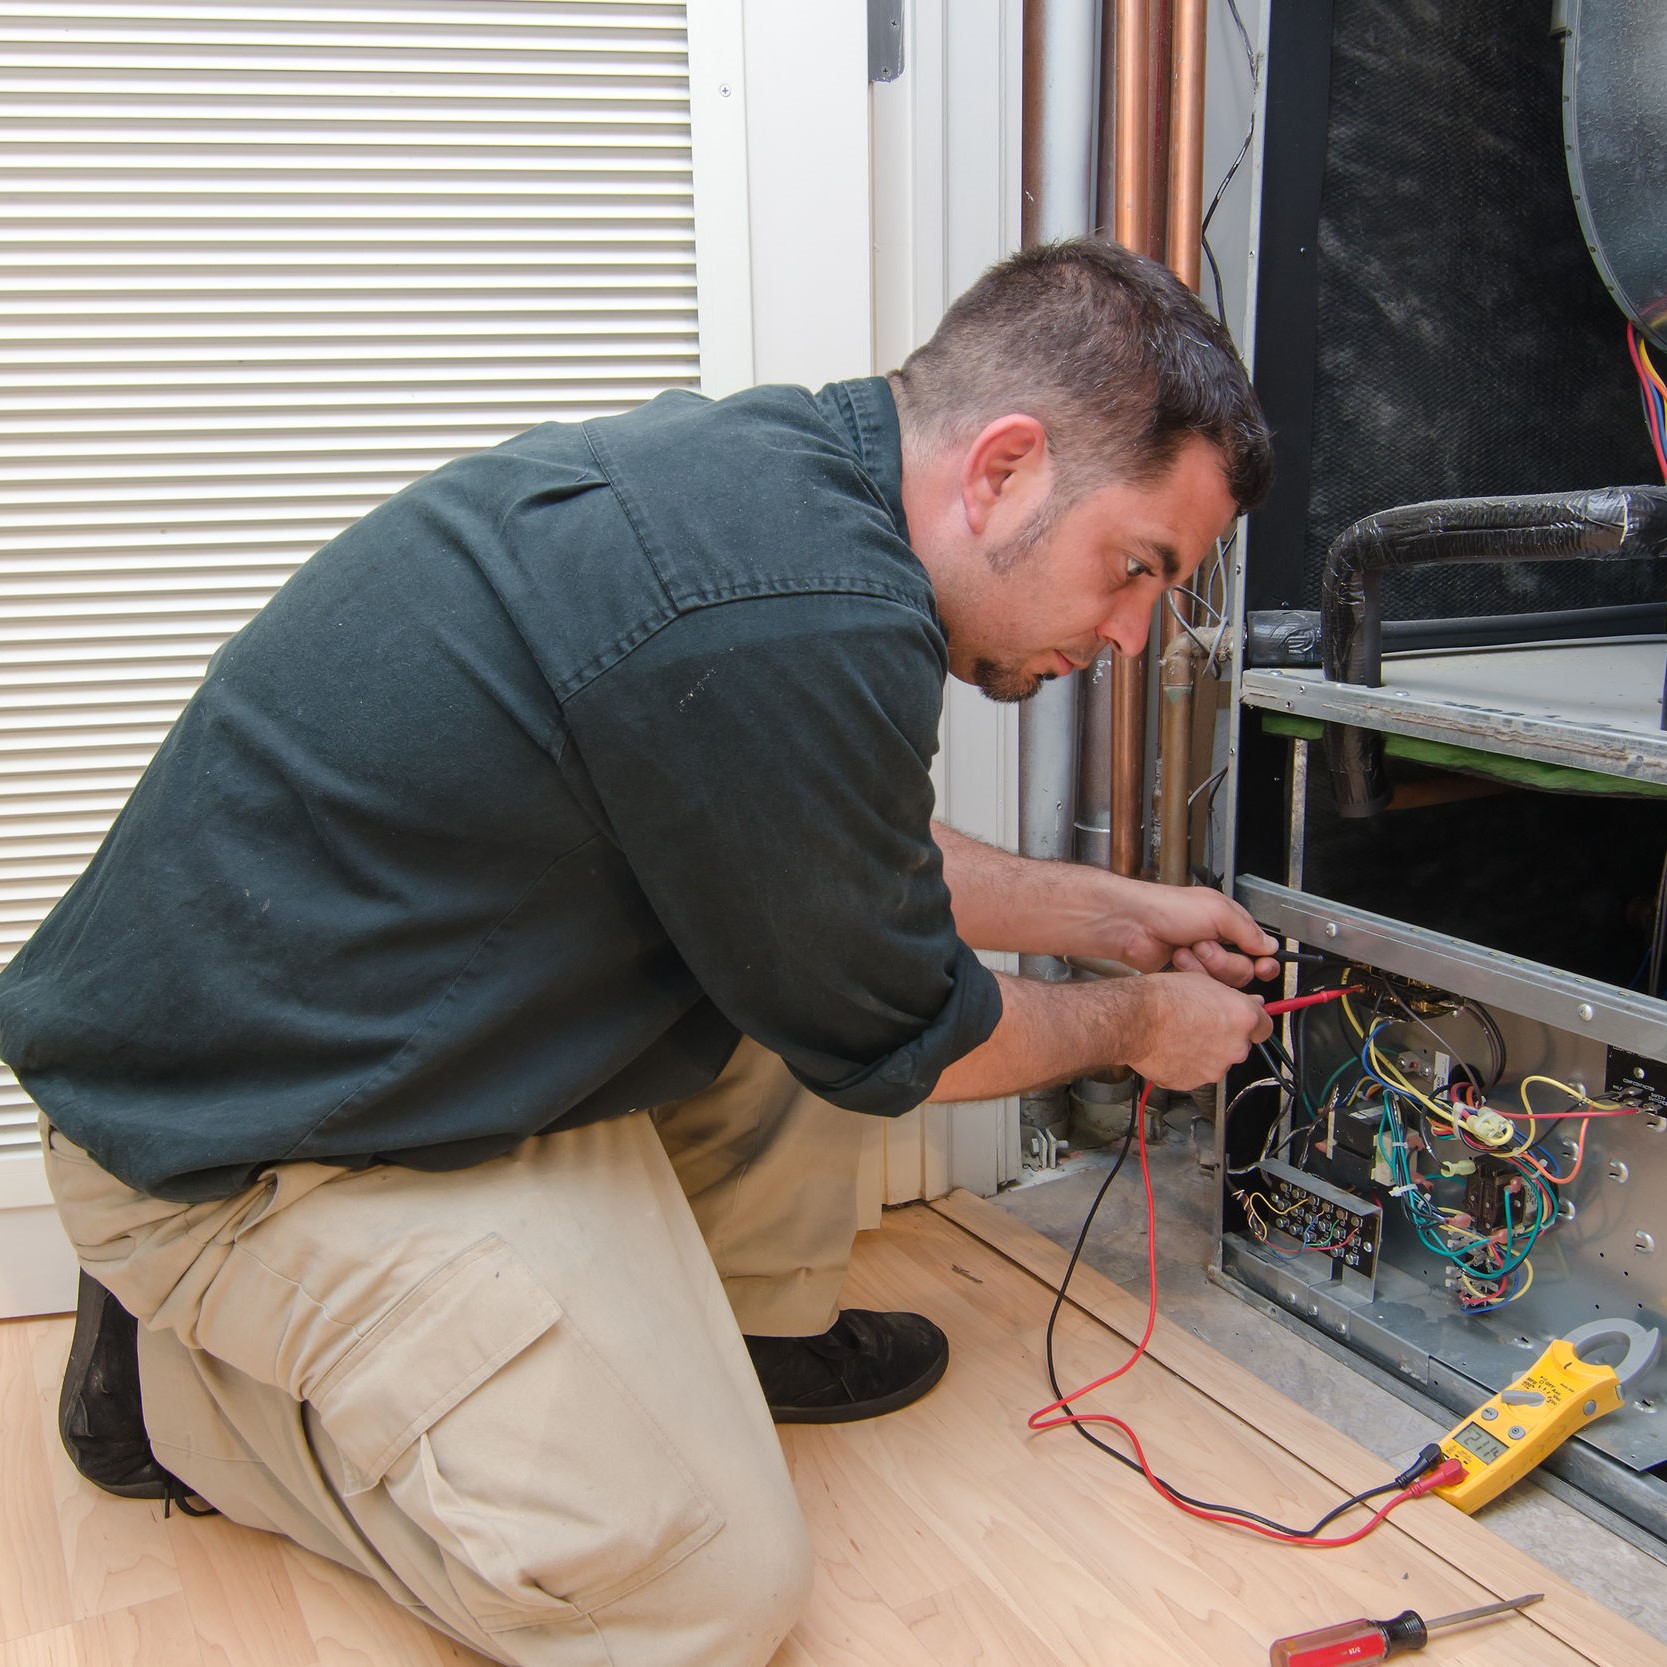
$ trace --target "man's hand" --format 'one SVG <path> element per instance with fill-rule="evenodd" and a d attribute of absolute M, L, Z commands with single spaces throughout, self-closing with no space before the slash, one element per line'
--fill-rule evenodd
<path fill-rule="evenodd" d="M 1278 976 L 1278 963 L 1266 958 L 1277 945 L 1241 907 L 1208 888 L 1166 886 L 1124 878 L 1089 865 L 1020 858 L 934 823 L 959 935 L 973 947 L 1060 956 L 1076 955 L 1114 960 L 1148 973 L 1174 966 L 1177 971 L 1204 973 L 1221 983 L 1240 987 L 1255 977 L 1270 979 Z"/>
<path fill-rule="evenodd" d="M 1254 978 L 1266 980 L 1278 977 L 1279 963 L 1269 958 L 1278 945 L 1241 906 L 1209 888 L 1169 886 L 1125 880 L 1125 943 L 1118 958 L 1144 972 L 1157 972 L 1172 965 L 1177 972 L 1202 973 L 1220 983 L 1240 988 Z"/>
<path fill-rule="evenodd" d="M 1271 1033 L 1271 1021 L 1260 1001 L 1199 973 L 1190 971 L 1067 983 L 1045 983 L 999 975 L 1003 996 L 1002 1015 L 991 1038 L 944 1069 L 930 1098 L 938 1102 L 986 1099 L 1074 1079 L 1108 1066 L 1126 1064 L 1164 1087 L 1184 1089 L 1217 1079 Z"/>
<path fill-rule="evenodd" d="M 1230 1066 L 1243 1062 L 1254 1044 L 1268 1037 L 1273 1027 L 1261 1001 L 1196 972 L 1156 973 L 1128 982 L 1139 992 L 1141 1021 L 1137 1046 L 1126 1061 L 1134 1070 L 1162 1087 L 1183 1091 L 1221 1078 Z"/>

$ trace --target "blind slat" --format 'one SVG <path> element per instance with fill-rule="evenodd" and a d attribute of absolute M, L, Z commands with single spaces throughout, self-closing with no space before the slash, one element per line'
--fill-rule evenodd
<path fill-rule="evenodd" d="M 0 12 L 0 164 L 9 210 L 0 220 L 0 878 L 0 961 L 12 955 L 85 863 L 214 652 L 317 546 L 419 474 L 541 421 L 598 416 L 700 378 L 684 6 L 643 0 L 46 0 Z M 27 1150 L 36 1140 L 34 1109 L 13 1079 L 0 1072 L 0 1150 Z"/>

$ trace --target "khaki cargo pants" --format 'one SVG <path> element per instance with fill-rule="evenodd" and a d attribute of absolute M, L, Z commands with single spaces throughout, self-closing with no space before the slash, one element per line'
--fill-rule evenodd
<path fill-rule="evenodd" d="M 306 1163 L 278 1166 L 235 1198 L 187 1207 L 136 1194 L 51 1130 L 46 1169 L 80 1260 L 138 1319 L 146 1420 L 159 1460 L 236 1522 L 276 1532 L 372 1578 L 406 1608 L 474 1649 L 505 1663 L 592 1667 L 745 1667 L 766 1662 L 801 1612 L 812 1570 L 804 1523 L 740 1332 L 808 1336 L 831 1325 L 855 1227 L 855 1175 L 862 1120 L 804 1093 L 773 1056 L 745 1040 L 716 1085 L 688 1102 L 526 1141 L 504 1158 L 436 1175 L 388 1165 L 355 1172 Z"/>

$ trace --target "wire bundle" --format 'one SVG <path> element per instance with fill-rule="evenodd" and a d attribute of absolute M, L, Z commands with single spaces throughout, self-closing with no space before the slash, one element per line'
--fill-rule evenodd
<path fill-rule="evenodd" d="M 1667 481 L 1667 384 L 1651 361 L 1646 343 L 1639 338 L 1630 319 L 1626 327 L 1629 354 L 1640 383 L 1645 416 L 1657 462 Z"/>
<path fill-rule="evenodd" d="M 1637 1108 L 1594 1100 L 1575 1087 L 1544 1075 L 1529 1075 L 1519 1084 L 1520 1113 L 1488 1105 L 1487 1094 L 1497 1084 L 1499 1071 L 1485 1085 L 1460 1061 L 1455 1078 L 1428 1095 L 1411 1082 L 1377 1045 L 1381 1034 L 1397 1019 L 1380 1013 L 1365 1027 L 1344 998 L 1341 1009 L 1360 1042 L 1361 1082 L 1373 1084 L 1382 1096 L 1377 1148 L 1391 1175 L 1391 1191 L 1426 1249 L 1449 1264 L 1449 1282 L 1464 1313 L 1489 1313 L 1525 1295 L 1534 1280 L 1530 1254 L 1558 1217 L 1559 1188 L 1576 1178 L 1583 1162 L 1587 1126 L 1592 1117 L 1636 1115 Z M 1501 1223 L 1483 1232 L 1467 1212 L 1437 1203 L 1430 1178 L 1420 1175 L 1408 1126 L 1417 1132 L 1422 1147 L 1439 1161 L 1437 1142 L 1448 1142 L 1460 1163 L 1486 1164 L 1498 1178 Z M 1567 1170 L 1547 1149 L 1528 1092 L 1536 1083 L 1553 1087 L 1575 1103 L 1551 1119 L 1575 1118 L 1581 1127 Z M 1439 1035 L 1409 1007 L 1407 1013 L 1440 1041 Z M 1502 1072 L 1502 1041 L 1496 1058 Z M 1458 1058 L 1443 1040 L 1443 1050 Z"/>

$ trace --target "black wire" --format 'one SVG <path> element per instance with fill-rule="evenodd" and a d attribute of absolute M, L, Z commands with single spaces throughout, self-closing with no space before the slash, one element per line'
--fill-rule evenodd
<path fill-rule="evenodd" d="M 1488 1040 L 1490 1051 L 1490 1077 L 1484 1088 L 1484 1094 L 1493 1092 L 1503 1078 L 1508 1064 L 1506 1045 L 1502 1031 L 1488 1009 L 1471 998 L 1465 1002 L 1463 1008 L 1476 1022 Z"/>
<path fill-rule="evenodd" d="M 1255 1044 L 1265 1063 L 1270 1074 L 1276 1078 L 1288 1094 L 1295 1095 L 1294 1076 L 1294 1066 L 1281 1045 L 1272 1036 Z"/>
<path fill-rule="evenodd" d="M 1664 860 L 1661 882 L 1658 888 L 1652 944 L 1645 992 L 1652 996 L 1659 994 L 1662 987 L 1662 973 L 1663 961 L 1667 956 L 1667 860 Z"/>
<path fill-rule="evenodd" d="M 1073 1408 L 1065 1402 L 1055 1366 L 1054 1341 L 1057 1320 L 1065 1302 L 1069 1283 L 1079 1262 L 1089 1231 L 1101 1204 L 1127 1158 L 1135 1132 L 1137 1119 L 1145 1114 L 1137 1096 L 1131 1110 L 1131 1120 L 1115 1160 L 1089 1208 L 1056 1294 L 1045 1330 L 1045 1364 L 1048 1380 L 1060 1412 L 1074 1417 Z M 1179 1491 L 1160 1476 L 1156 1478 L 1172 1497 L 1194 1508 L 1242 1519 L 1298 1539 L 1313 1538 L 1340 1516 L 1359 1505 L 1388 1492 L 1399 1491 L 1407 1484 L 1399 1478 L 1347 1499 L 1308 1529 L 1295 1529 L 1240 1507 L 1196 1499 Z M 1087 1442 L 1128 1469 L 1144 1474 L 1139 1463 L 1105 1442 L 1083 1424 L 1073 1423 L 1069 1426 Z"/>
<path fill-rule="evenodd" d="M 1479 1081 L 1475 1073 L 1451 1042 L 1437 1031 L 1432 1024 L 1414 1009 L 1404 993 L 1382 974 L 1368 973 L 1379 999 L 1374 1011 L 1376 1016 L 1384 1017 L 1383 1008 L 1385 1001 L 1400 1009 L 1409 1021 L 1431 1035 L 1452 1058 L 1454 1068 L 1461 1071 L 1484 1096 L 1493 1092 L 1503 1078 L 1507 1064 L 1506 1044 L 1502 1032 L 1490 1011 L 1471 997 L 1457 1001 L 1455 1012 L 1469 1015 L 1482 1031 L 1490 1052 L 1489 1076 L 1486 1082 Z"/>
<path fill-rule="evenodd" d="M 1218 318 L 1225 324 L 1224 292 L 1220 269 L 1208 238 L 1209 227 L 1225 193 L 1250 151 L 1255 131 L 1255 98 L 1259 88 L 1260 75 L 1253 46 L 1235 0 L 1228 0 L 1229 9 L 1242 41 L 1251 78 L 1251 112 L 1246 134 L 1236 157 L 1222 179 L 1201 222 L 1201 247 L 1211 271 L 1215 290 Z"/>

